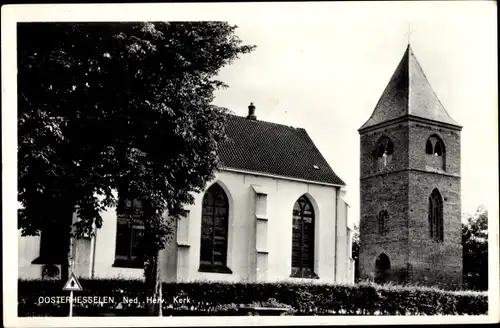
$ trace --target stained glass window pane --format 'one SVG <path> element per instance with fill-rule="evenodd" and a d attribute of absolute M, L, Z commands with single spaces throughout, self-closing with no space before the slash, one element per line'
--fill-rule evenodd
<path fill-rule="evenodd" d="M 226 205 L 226 200 L 224 196 L 225 195 L 218 194 L 215 199 L 215 203 L 214 205 L 218 207 L 223 207 L 223 209 Z"/>

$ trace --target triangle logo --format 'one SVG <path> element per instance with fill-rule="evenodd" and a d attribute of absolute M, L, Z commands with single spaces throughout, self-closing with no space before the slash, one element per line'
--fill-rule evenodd
<path fill-rule="evenodd" d="M 68 291 L 82 291 L 83 289 L 73 272 L 72 271 L 71 275 L 66 283 L 63 288 L 63 290 Z"/>

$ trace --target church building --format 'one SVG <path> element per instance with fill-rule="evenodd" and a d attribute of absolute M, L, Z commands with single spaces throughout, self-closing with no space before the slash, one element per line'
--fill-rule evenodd
<path fill-rule="evenodd" d="M 447 288 L 459 288 L 462 282 L 460 146 L 460 132 L 462 127 L 448 114 L 431 87 L 409 44 L 407 49 L 378 102 L 371 116 L 359 130 L 360 138 L 360 275 L 362 279 L 373 279 L 379 282 L 409 283 Z"/>
<path fill-rule="evenodd" d="M 186 206 L 188 216 L 175 223 L 175 236 L 160 256 L 162 281 L 171 282 L 200 280 L 257 282 L 270 281 L 309 281 L 323 283 L 354 283 L 354 262 L 351 257 L 351 230 L 348 226 L 348 205 L 344 200 L 345 184 L 334 172 L 304 129 L 258 120 L 255 114 L 255 108 L 251 103 L 247 117 L 229 115 L 227 122 L 228 140 L 219 146 L 219 154 L 222 165 L 204 192 L 195 195 L 195 204 Z M 77 276 L 89 278 L 112 278 L 143 279 L 142 263 L 138 261 L 138 249 L 143 233 L 140 202 L 127 200 L 122 213 L 111 207 L 101 214 L 103 221 L 102 228 L 97 230 L 95 236 L 72 240 L 73 267 Z M 19 278 L 58 278 L 60 266 L 47 255 L 55 251 L 51 246 L 50 236 L 19 237 Z"/>

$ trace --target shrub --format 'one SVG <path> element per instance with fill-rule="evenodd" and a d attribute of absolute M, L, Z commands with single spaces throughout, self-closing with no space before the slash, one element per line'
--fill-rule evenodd
<path fill-rule="evenodd" d="M 278 307 L 288 309 L 288 314 L 301 315 L 448 315 L 474 315 L 487 314 L 488 308 L 487 294 L 483 292 L 460 291 L 454 292 L 422 287 L 402 286 L 380 286 L 375 284 L 363 283 L 356 285 L 309 284 L 301 283 L 237 283 L 215 282 L 192 282 L 188 283 L 163 283 L 163 316 L 230 315 L 241 315 L 240 309 L 251 307 Z M 74 305 L 74 315 L 81 316 L 113 315 L 122 316 L 146 316 L 145 308 L 146 296 L 143 282 L 136 280 L 92 280 L 80 279 L 84 291 L 74 293 L 76 297 L 104 297 L 113 298 L 113 302 L 103 303 L 80 303 Z M 63 303 L 56 304 L 39 302 L 40 297 L 66 296 L 70 293 L 62 291 L 62 284 L 58 281 L 19 280 L 18 316 L 68 316 L 69 304 Z M 124 302 L 127 298 L 133 302 Z"/>

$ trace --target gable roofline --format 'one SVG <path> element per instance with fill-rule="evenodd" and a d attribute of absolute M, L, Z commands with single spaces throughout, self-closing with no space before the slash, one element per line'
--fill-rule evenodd
<path fill-rule="evenodd" d="M 347 184 L 336 184 L 318 181 L 309 180 L 292 177 L 291 176 L 277 175 L 263 172 L 247 170 L 233 168 L 225 166 L 222 166 L 217 169 L 220 171 L 224 171 L 236 173 L 246 174 L 259 176 L 283 180 L 306 183 L 332 187 L 341 188 L 347 187 Z"/>

